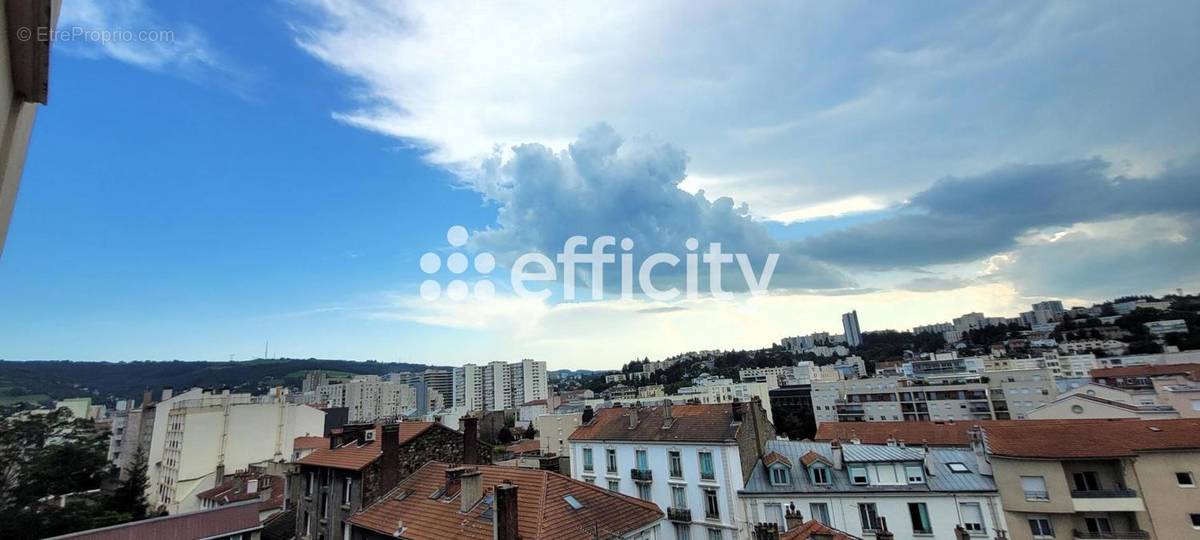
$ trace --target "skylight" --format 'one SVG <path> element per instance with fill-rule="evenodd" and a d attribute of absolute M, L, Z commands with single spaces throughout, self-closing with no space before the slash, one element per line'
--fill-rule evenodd
<path fill-rule="evenodd" d="M 571 495 L 567 495 L 562 498 L 571 506 L 571 508 L 575 510 L 579 510 L 583 508 L 583 504 Z"/>
<path fill-rule="evenodd" d="M 946 464 L 950 471 L 957 473 L 966 473 L 970 472 L 969 468 L 963 463 L 959 462 L 951 462 Z"/>

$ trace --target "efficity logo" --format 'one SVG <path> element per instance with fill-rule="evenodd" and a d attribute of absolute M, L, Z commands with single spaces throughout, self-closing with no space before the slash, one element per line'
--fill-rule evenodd
<path fill-rule="evenodd" d="M 580 274 L 579 267 L 586 267 L 591 300 L 604 300 L 606 291 L 605 280 L 609 265 L 617 266 L 612 271 L 618 272 L 621 299 L 633 299 L 636 285 L 642 294 L 651 300 L 670 301 L 685 296 L 689 299 L 701 298 L 700 281 L 701 265 L 706 269 L 709 296 L 720 299 L 731 299 L 734 293 L 723 289 L 723 265 L 736 263 L 745 282 L 745 289 L 752 294 L 765 294 L 779 258 L 779 253 L 768 253 L 761 273 L 756 273 L 748 254 L 723 252 L 719 242 L 710 243 L 705 251 L 699 252 L 699 240 L 690 237 L 682 244 L 686 251 L 682 259 L 674 253 L 658 252 L 644 256 L 635 270 L 632 238 L 622 238 L 619 243 L 614 236 L 597 236 L 588 247 L 589 241 L 586 236 L 572 236 L 565 241 L 561 252 L 553 258 L 540 252 L 523 253 L 516 258 L 510 272 L 510 287 L 517 297 L 544 299 L 552 294 L 547 285 L 558 282 L 564 301 L 577 300 L 576 277 Z M 471 283 L 457 276 L 443 287 L 437 279 L 425 279 L 420 286 L 420 295 L 424 300 L 435 301 L 444 295 L 451 300 L 461 301 L 472 295 L 476 298 L 485 299 L 495 295 L 495 284 L 486 276 Z M 452 275 L 463 276 L 471 265 L 478 275 L 487 276 L 496 269 L 496 258 L 489 252 L 480 252 L 471 260 L 464 252 L 454 251 L 445 257 L 444 266 Z M 660 273 L 667 273 L 669 268 L 677 269 L 682 262 L 684 269 L 683 291 L 676 287 L 660 288 L 654 284 L 653 275 L 656 268 L 665 267 Z M 421 271 L 428 275 L 438 274 L 443 266 L 443 257 L 428 251 L 419 260 Z M 456 224 L 448 229 L 446 239 L 453 248 L 464 248 L 470 235 L 465 227 Z M 539 282 L 543 285 L 532 290 L 529 285 Z"/>

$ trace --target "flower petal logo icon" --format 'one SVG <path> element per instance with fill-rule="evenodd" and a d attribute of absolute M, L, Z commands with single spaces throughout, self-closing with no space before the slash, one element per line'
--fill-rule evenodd
<path fill-rule="evenodd" d="M 444 293 L 450 299 L 456 301 L 465 300 L 471 293 L 478 299 L 486 299 L 492 297 L 495 292 L 494 284 L 488 279 L 480 279 L 470 286 L 465 280 L 454 278 L 445 286 Z M 454 275 L 464 274 L 470 265 L 468 256 L 464 253 L 456 251 L 445 257 L 444 268 Z M 443 266 L 442 257 L 432 252 L 427 252 L 420 257 L 419 264 L 423 273 L 432 275 L 440 271 Z M 428 279 L 420 284 L 420 296 L 429 302 L 439 299 L 443 293 L 443 287 L 437 280 Z M 469 235 L 467 229 L 459 224 L 448 228 L 446 237 L 451 247 L 461 248 L 466 245 Z M 495 269 L 496 261 L 491 253 L 484 252 L 476 255 L 473 261 L 474 270 L 481 275 L 489 274 Z"/>

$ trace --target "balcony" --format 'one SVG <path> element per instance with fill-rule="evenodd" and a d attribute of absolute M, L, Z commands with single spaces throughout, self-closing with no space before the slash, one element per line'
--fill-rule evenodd
<path fill-rule="evenodd" d="M 668 507 L 667 512 L 667 516 L 670 521 L 684 523 L 690 523 L 692 520 L 691 510 L 688 508 Z"/>
<path fill-rule="evenodd" d="M 1127 489 L 1105 489 L 1101 490 L 1075 490 L 1071 491 L 1072 504 L 1075 512 L 1140 512 L 1145 511 L 1144 503 L 1135 490 Z"/>
<path fill-rule="evenodd" d="M 648 483 L 652 481 L 652 471 L 647 469 L 647 470 L 640 469 L 634 468 L 636 469 L 631 469 L 631 477 L 633 481 L 637 482 L 641 482 Z"/>
<path fill-rule="evenodd" d="M 1146 531 L 1141 530 L 1121 531 L 1097 532 L 1080 531 L 1077 528 L 1073 533 L 1074 538 L 1080 540 L 1142 540 L 1150 538 L 1150 534 Z"/>
<path fill-rule="evenodd" d="M 1044 491 L 1025 491 L 1024 494 L 1026 501 L 1049 501 L 1049 493 Z"/>

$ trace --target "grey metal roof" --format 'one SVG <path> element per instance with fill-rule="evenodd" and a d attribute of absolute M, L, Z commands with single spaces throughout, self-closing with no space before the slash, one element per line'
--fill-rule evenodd
<path fill-rule="evenodd" d="M 996 492 L 997 488 L 991 476 L 980 474 L 975 456 L 971 450 L 954 448 L 928 448 L 929 460 L 923 460 L 925 450 L 911 447 L 905 448 L 880 445 L 843 444 L 843 459 L 848 463 L 902 463 L 912 465 L 921 464 L 925 470 L 925 484 L 887 485 L 855 485 L 850 483 L 847 469 L 830 470 L 830 485 L 812 485 L 807 469 L 800 463 L 800 457 L 811 450 L 833 461 L 833 454 L 830 442 L 792 441 L 773 440 L 767 442 L 764 453 L 775 451 L 788 458 L 793 464 L 790 485 L 772 485 L 768 472 L 761 462 L 756 463 L 742 494 L 817 493 L 940 492 Z M 948 468 L 947 463 L 962 463 L 969 472 L 955 473 Z M 854 456 L 856 460 L 851 462 L 849 456 Z"/>

